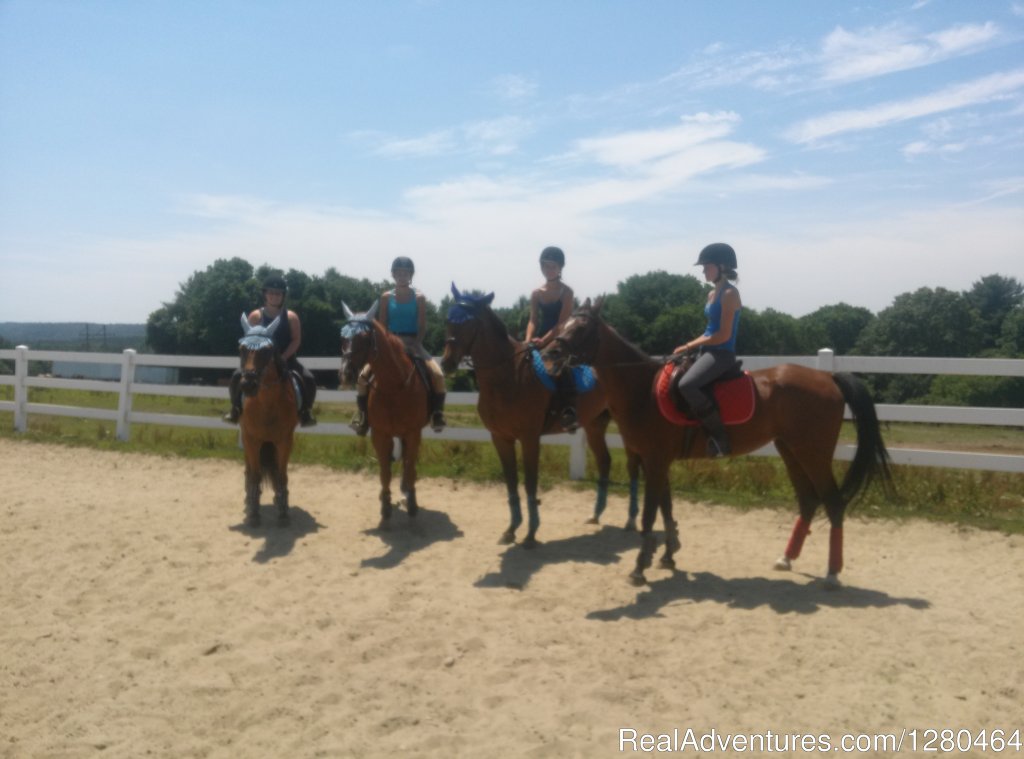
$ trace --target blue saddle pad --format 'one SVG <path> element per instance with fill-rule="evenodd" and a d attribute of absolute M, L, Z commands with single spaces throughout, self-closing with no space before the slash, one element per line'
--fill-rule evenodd
<path fill-rule="evenodd" d="M 583 394 L 593 389 L 596 384 L 596 378 L 591 366 L 586 365 L 571 368 L 571 375 L 578 393 Z M 549 374 L 537 349 L 531 347 L 530 351 L 533 367 L 537 377 L 546 388 L 552 392 L 556 390 L 555 378 Z"/>

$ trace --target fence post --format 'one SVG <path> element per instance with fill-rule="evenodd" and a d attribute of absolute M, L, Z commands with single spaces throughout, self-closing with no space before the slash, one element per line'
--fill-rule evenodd
<path fill-rule="evenodd" d="M 28 375 L 28 346 L 20 345 L 15 348 L 14 397 L 15 408 L 14 413 L 14 427 L 17 432 L 25 432 L 27 428 L 27 414 L 28 390 L 26 382 Z"/>
<path fill-rule="evenodd" d="M 129 417 L 131 410 L 132 398 L 131 394 L 134 377 L 134 370 L 136 353 L 135 349 L 124 349 L 122 356 L 116 436 L 120 441 L 128 441 L 130 436 L 130 428 Z"/>
<path fill-rule="evenodd" d="M 569 477 L 573 480 L 580 480 L 584 478 L 586 462 L 586 443 L 585 436 L 580 430 L 577 434 L 573 435 L 569 446 L 570 450 L 569 463 Z"/>
<path fill-rule="evenodd" d="M 820 349 L 817 354 L 817 369 L 831 373 L 834 373 L 835 369 L 835 358 L 834 351 L 826 348 L 827 349 Z"/>

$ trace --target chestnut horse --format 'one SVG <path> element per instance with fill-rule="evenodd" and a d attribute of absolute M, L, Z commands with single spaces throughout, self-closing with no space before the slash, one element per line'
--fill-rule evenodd
<path fill-rule="evenodd" d="M 278 326 L 280 317 L 267 326 L 251 326 L 243 313 L 241 321 L 245 335 L 239 342 L 243 411 L 239 422 L 245 457 L 246 525 L 254 527 L 260 524 L 260 500 L 262 481 L 268 479 L 275 491 L 274 503 L 278 510 L 278 524 L 283 526 L 289 523 L 288 483 L 287 467 L 293 444 L 294 431 L 298 421 L 296 389 L 285 364 L 272 342 L 272 337 Z"/>
<path fill-rule="evenodd" d="M 416 470 L 423 428 L 429 420 L 428 389 L 399 338 L 388 333 L 381 323 L 364 315 L 354 316 L 347 306 L 343 306 L 349 320 L 341 330 L 341 379 L 345 385 L 354 385 L 364 365 L 369 364 L 373 372 L 368 399 L 368 415 L 372 443 L 379 464 L 381 513 L 380 530 L 389 529 L 392 511 L 391 490 L 393 438 L 401 440 L 403 462 L 401 488 L 409 517 L 414 519 L 419 511 L 415 492 Z"/>
<path fill-rule="evenodd" d="M 850 374 L 826 372 L 789 363 L 751 373 L 755 387 L 755 409 L 749 421 L 727 428 L 733 456 L 749 453 L 773 441 L 796 492 L 800 512 L 784 554 L 775 567 L 786 570 L 799 555 L 817 507 L 823 502 L 831 527 L 826 587 L 838 587 L 842 565 L 843 521 L 846 506 L 876 475 L 891 494 L 891 479 L 888 454 L 882 439 L 874 403 L 862 381 Z M 642 547 L 631 579 L 638 585 L 645 583 L 644 570 L 649 567 L 658 543 L 652 532 L 658 505 L 666 501 L 671 515 L 669 471 L 673 459 L 706 457 L 706 435 L 702 428 L 674 426 L 661 415 L 653 390 L 655 375 L 665 366 L 628 342 L 600 318 L 602 298 L 592 308 L 589 300 L 566 321 L 545 354 L 558 367 L 584 362 L 593 365 L 605 386 L 611 411 L 627 449 L 641 456 L 646 482 L 642 520 Z M 851 408 L 857 432 L 857 451 L 841 485 L 837 485 L 831 465 L 847 403 Z M 673 554 L 679 547 L 674 521 L 666 520 L 667 544 L 662 566 L 674 567 Z"/>
<path fill-rule="evenodd" d="M 500 459 L 507 490 L 511 521 L 498 543 L 511 545 L 515 540 L 515 533 L 523 520 L 518 488 L 518 474 L 515 446 L 517 439 L 521 444 L 528 513 L 528 532 L 522 546 L 534 548 L 540 521 L 537 491 L 540 443 L 541 435 L 563 432 L 554 415 L 549 413 L 553 392 L 542 383 L 535 372 L 530 347 L 510 337 L 505 325 L 490 307 L 493 295 L 459 293 L 453 282 L 452 291 L 456 301 L 448 313 L 442 369 L 447 373 L 453 372 L 467 355 L 472 362 L 479 387 L 477 412 L 489 432 Z M 578 416 L 598 468 L 598 489 L 594 515 L 588 522 L 596 524 L 606 506 L 611 458 L 605 439 L 605 433 L 610 421 L 604 389 L 599 381 L 593 389 L 578 396 Z M 631 482 L 630 515 L 625 529 L 635 529 L 637 511 L 637 459 L 628 457 L 627 466 Z"/>

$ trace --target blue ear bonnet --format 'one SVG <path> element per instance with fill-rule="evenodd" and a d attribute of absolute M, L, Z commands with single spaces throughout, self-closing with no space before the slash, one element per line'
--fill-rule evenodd
<path fill-rule="evenodd" d="M 447 320 L 454 324 L 464 323 L 476 317 L 480 308 L 490 305 L 494 298 L 494 292 L 486 295 L 478 292 L 459 292 L 453 282 L 452 291 L 456 301 L 449 309 L 447 315 Z"/>
<path fill-rule="evenodd" d="M 262 334 L 251 334 L 240 338 L 239 345 L 244 347 L 248 350 L 255 351 L 273 347 L 273 342 L 271 338 Z"/>
<path fill-rule="evenodd" d="M 354 316 L 343 325 L 340 331 L 341 337 L 344 339 L 350 340 L 357 335 L 369 333 L 372 328 L 372 321 L 364 314 L 360 314 Z"/>

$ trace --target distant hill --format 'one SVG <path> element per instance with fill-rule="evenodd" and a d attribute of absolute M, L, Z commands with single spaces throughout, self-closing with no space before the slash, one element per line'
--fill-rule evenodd
<path fill-rule="evenodd" d="M 94 351 L 118 351 L 128 348 L 140 349 L 146 344 L 145 324 L 106 324 L 79 322 L 0 322 L 0 337 L 14 345 L 25 345 L 35 349 L 52 349 Z"/>

